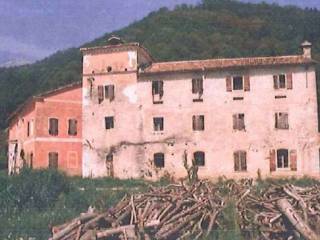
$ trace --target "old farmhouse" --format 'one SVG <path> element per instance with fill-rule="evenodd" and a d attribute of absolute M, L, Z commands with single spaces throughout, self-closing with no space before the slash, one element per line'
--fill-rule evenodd
<path fill-rule="evenodd" d="M 311 55 L 311 44 L 307 42 L 302 43 L 302 54 L 290 56 L 218 59 L 166 62 L 155 62 L 147 50 L 137 43 L 124 43 L 118 38 L 112 37 L 105 46 L 82 48 L 83 57 L 83 72 L 82 87 L 64 88 L 44 95 L 27 103 L 10 117 L 9 140 L 9 171 L 14 171 L 25 162 L 34 167 L 56 167 L 70 174 L 80 174 L 84 177 L 95 177 L 108 176 L 122 178 L 144 178 L 157 179 L 166 174 L 178 178 L 186 176 L 185 160 L 189 166 L 193 163 L 198 166 L 198 175 L 203 178 L 216 178 L 222 175 L 235 178 L 264 176 L 320 176 L 319 143 L 315 65 Z M 58 134 L 52 135 L 52 126 L 56 126 Z M 76 135 L 70 133 L 74 128 L 76 124 Z M 31 131 L 34 137 L 28 137 Z M 43 108 L 37 108 L 41 103 Z"/>

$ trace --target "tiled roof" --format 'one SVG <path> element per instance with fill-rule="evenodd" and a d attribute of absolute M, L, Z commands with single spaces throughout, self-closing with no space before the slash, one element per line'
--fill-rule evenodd
<path fill-rule="evenodd" d="M 11 113 L 7 119 L 8 123 L 9 122 L 19 114 L 24 108 L 26 106 L 31 103 L 35 102 L 36 100 L 40 100 L 43 98 L 60 92 L 63 91 L 77 87 L 81 87 L 82 86 L 82 82 L 81 81 L 77 81 L 77 82 L 72 83 L 55 89 L 44 92 L 40 94 L 29 97 L 26 101 L 19 105 L 14 112 Z"/>
<path fill-rule="evenodd" d="M 307 58 L 302 55 L 294 55 L 292 56 L 266 57 L 239 58 L 221 59 L 196 60 L 188 61 L 184 61 L 164 62 L 154 63 L 145 69 L 144 69 L 143 73 L 148 74 L 158 73 L 173 72 L 180 72 L 197 71 L 205 69 L 211 70 L 229 68 L 243 67 L 266 66 L 282 65 L 286 65 L 307 64 L 316 63 L 313 59 Z"/>

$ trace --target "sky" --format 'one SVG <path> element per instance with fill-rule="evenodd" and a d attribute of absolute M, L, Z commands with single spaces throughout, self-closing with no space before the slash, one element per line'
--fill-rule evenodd
<path fill-rule="evenodd" d="M 34 61 L 45 57 L 57 51 L 71 47 L 78 47 L 82 44 L 90 41 L 108 32 L 119 29 L 133 22 L 142 18 L 152 11 L 154 11 L 164 6 L 171 8 L 178 4 L 184 3 L 189 4 L 196 4 L 201 0 L 0 0 L 0 65 L 8 61 L 15 60 L 21 60 Z M 320 0 L 265 0 L 268 2 L 276 2 L 280 4 L 295 4 L 302 7 L 309 6 L 315 7 L 320 6 Z M 259 2 L 262 0 L 241 0 L 248 2 Z"/>

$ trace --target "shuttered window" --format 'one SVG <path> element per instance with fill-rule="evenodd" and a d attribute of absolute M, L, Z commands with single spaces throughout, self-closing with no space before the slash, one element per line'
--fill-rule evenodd
<path fill-rule="evenodd" d="M 49 134 L 53 136 L 57 136 L 58 134 L 59 123 L 58 119 L 54 118 L 50 118 L 49 121 Z"/>
<path fill-rule="evenodd" d="M 246 151 L 238 151 L 234 152 L 234 171 L 247 171 L 247 166 Z"/>
<path fill-rule="evenodd" d="M 99 104 L 103 102 L 104 98 L 104 87 L 101 85 L 99 85 L 98 88 L 98 102 Z"/>
<path fill-rule="evenodd" d="M 50 152 L 48 158 L 49 156 L 48 164 L 49 168 L 54 169 L 58 169 L 58 153 L 56 152 Z"/>
<path fill-rule="evenodd" d="M 159 80 L 155 80 L 157 81 L 152 81 L 152 94 L 155 95 L 160 95 L 161 98 L 163 95 L 163 81 Z"/>
<path fill-rule="evenodd" d="M 279 113 L 275 113 L 275 128 L 278 129 L 289 129 L 288 114 L 289 113 L 281 112 L 277 112 Z"/>
<path fill-rule="evenodd" d="M 110 102 L 114 100 L 115 96 L 114 87 L 114 85 L 106 85 L 105 88 L 105 97 L 107 100 L 108 98 Z"/>
<path fill-rule="evenodd" d="M 203 93 L 203 79 L 201 78 L 195 78 L 193 79 L 192 80 L 192 93 L 195 94 L 199 94 L 201 96 Z"/>
<path fill-rule="evenodd" d="M 154 156 L 154 166 L 157 168 L 164 168 L 165 164 L 164 155 L 163 153 L 155 153 Z"/>
<path fill-rule="evenodd" d="M 77 120 L 75 119 L 69 119 L 68 122 L 68 135 L 72 136 L 76 136 L 77 134 Z"/>
<path fill-rule="evenodd" d="M 291 89 L 293 88 L 292 79 L 292 73 L 286 73 L 288 74 L 284 74 L 274 75 L 273 77 L 274 85 L 274 89 Z"/>
<path fill-rule="evenodd" d="M 234 114 L 233 117 L 233 129 L 236 130 L 245 130 L 245 127 L 244 114 L 240 113 L 242 114 Z"/>
<path fill-rule="evenodd" d="M 163 117 L 157 117 L 153 118 L 153 121 L 154 131 L 163 131 L 164 129 L 164 121 Z"/>
<path fill-rule="evenodd" d="M 192 119 L 192 126 L 194 131 L 203 131 L 205 127 L 204 124 L 204 115 L 194 115 Z"/>
<path fill-rule="evenodd" d="M 194 152 L 194 161 L 196 166 L 205 166 L 205 153 L 202 151 L 196 151 L 198 152 Z"/>

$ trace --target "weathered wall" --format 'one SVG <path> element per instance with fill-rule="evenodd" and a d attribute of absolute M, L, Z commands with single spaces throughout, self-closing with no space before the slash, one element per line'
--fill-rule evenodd
<path fill-rule="evenodd" d="M 199 167 L 199 176 L 212 178 L 223 175 L 230 177 L 238 177 L 249 176 L 256 177 L 259 168 L 263 176 L 270 175 L 269 154 L 270 149 L 288 148 L 297 150 L 298 172 L 293 172 L 289 170 L 276 170 L 271 175 L 291 175 L 320 174 L 318 152 L 319 142 L 317 128 L 317 116 L 316 85 L 314 69 L 309 69 L 306 74 L 305 67 L 279 67 L 271 69 L 255 69 L 244 71 L 231 71 L 207 74 L 204 83 L 203 102 L 192 102 L 191 79 L 198 75 L 186 74 L 164 75 L 151 78 L 145 77 L 139 80 L 138 88 L 139 100 L 143 105 L 142 110 L 144 131 L 143 140 L 148 141 L 161 141 L 173 137 L 175 144 L 154 144 L 147 147 L 144 162 L 152 161 L 153 153 L 160 152 L 165 152 L 165 168 L 160 170 L 160 172 L 168 171 L 176 177 L 183 177 L 187 173 L 182 166 L 182 157 L 185 150 L 188 154 L 189 164 L 191 164 L 192 154 L 196 151 L 204 151 L 206 155 L 206 167 Z M 250 74 L 251 90 L 247 92 L 241 91 L 227 92 L 225 76 L 240 74 Z M 293 72 L 293 90 L 273 90 L 273 74 Z M 164 79 L 164 89 L 163 104 L 156 105 L 152 104 L 151 83 L 153 79 Z M 234 172 L 233 152 L 237 150 L 247 150 L 247 172 Z M 280 111 L 289 112 L 289 130 L 276 130 L 274 126 L 274 113 Z M 233 131 L 232 114 L 244 112 L 245 116 L 246 131 Z M 205 115 L 205 130 L 198 132 L 192 131 L 192 115 L 201 115 Z M 164 131 L 160 134 L 153 131 L 152 118 L 156 116 L 164 116 Z M 275 95 L 286 95 L 284 99 L 275 99 Z M 233 97 L 243 97 L 244 100 L 233 101 Z"/>
<path fill-rule="evenodd" d="M 118 73 L 111 72 L 107 73 L 102 70 L 99 72 L 95 71 L 94 80 L 92 86 L 92 90 L 87 76 L 83 76 L 83 139 L 84 143 L 83 150 L 83 175 L 87 177 L 91 176 L 95 177 L 107 175 L 106 166 L 106 155 L 112 152 L 114 160 L 113 162 L 115 177 L 140 177 L 136 156 L 137 154 L 137 148 L 133 146 L 128 146 L 123 142 L 129 142 L 136 143 L 142 140 L 139 129 L 141 129 L 140 122 L 139 109 L 137 91 L 137 75 L 136 71 L 124 71 L 130 69 L 134 66 L 136 70 L 137 54 L 134 50 L 129 52 L 122 52 L 110 53 L 102 58 L 101 60 L 99 54 L 97 59 L 89 62 L 84 61 L 84 69 L 98 69 L 97 65 L 102 69 L 100 61 L 112 66 L 112 69 L 118 69 Z M 111 103 L 107 98 L 99 105 L 97 87 L 99 85 L 108 85 L 115 84 L 115 98 Z M 114 116 L 114 129 L 105 130 L 105 116 Z M 122 149 L 126 148 L 125 155 L 121 155 Z M 88 59 L 88 55 L 83 58 Z M 121 68 L 116 66 L 122 66 Z"/>

